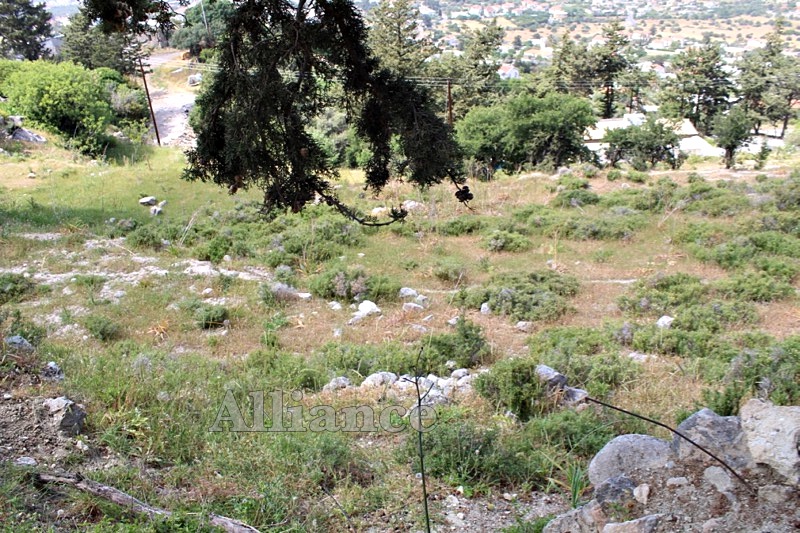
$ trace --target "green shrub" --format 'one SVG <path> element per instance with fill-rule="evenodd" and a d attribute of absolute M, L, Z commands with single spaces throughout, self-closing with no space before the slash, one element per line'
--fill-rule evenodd
<path fill-rule="evenodd" d="M 292 390 L 296 389 L 318 391 L 333 377 L 320 365 L 299 355 L 268 348 L 251 352 L 248 356 L 246 364 L 250 368 L 257 371 L 259 383 L 284 390 Z"/>
<path fill-rule="evenodd" d="M 618 169 L 610 169 L 607 174 L 606 177 L 608 181 L 615 181 L 619 179 L 624 177 L 624 175 L 622 171 Z"/>
<path fill-rule="evenodd" d="M 0 339 L 7 337 L 18 335 L 22 337 L 34 346 L 38 346 L 47 335 L 46 329 L 23 317 L 20 310 L 16 309 L 10 313 L 0 312 L 0 327 L 5 324 L 5 328 L 0 330 Z M 11 319 L 6 325 L 6 320 Z"/>
<path fill-rule="evenodd" d="M 470 215 L 466 215 L 441 223 L 436 226 L 436 231 L 442 235 L 451 236 L 458 236 L 476 233 L 485 227 L 485 225 L 483 221 L 477 217 Z"/>
<path fill-rule="evenodd" d="M 426 472 L 453 485 L 463 485 L 467 491 L 487 485 L 518 485 L 525 484 L 543 487 L 552 468 L 547 458 L 545 450 L 539 450 L 525 440 L 521 432 L 501 434 L 497 429 L 482 427 L 472 421 L 448 416 L 444 414 L 433 428 L 424 434 L 423 445 Z M 400 452 L 402 457 L 412 457 L 413 471 L 419 472 L 419 460 L 416 452 L 417 436 L 412 431 Z"/>
<path fill-rule="evenodd" d="M 572 456 L 586 460 L 590 459 L 616 435 L 612 427 L 602 416 L 591 410 L 586 410 L 578 412 L 573 409 L 561 409 L 530 420 L 526 425 L 524 431 L 525 438 L 535 445 L 550 446 L 566 451 Z"/>
<path fill-rule="evenodd" d="M 549 186 L 550 191 L 554 192 L 562 190 L 576 190 L 587 189 L 590 187 L 588 179 L 577 177 L 571 174 L 564 174 L 557 179 L 555 183 Z"/>
<path fill-rule="evenodd" d="M 200 246 L 196 250 L 197 258 L 202 261 L 210 261 L 214 263 L 218 263 L 222 261 L 224 256 L 228 254 L 231 249 L 232 245 L 231 239 L 220 236 L 216 236 L 206 243 Z"/>
<path fill-rule="evenodd" d="M 680 306 L 694 303 L 703 299 L 709 291 L 709 287 L 703 284 L 699 278 L 683 273 L 667 275 L 660 274 L 645 280 L 641 280 L 635 283 L 626 295 L 619 298 L 618 302 L 620 309 L 636 314 L 663 314 L 672 312 L 676 308 Z"/>
<path fill-rule="evenodd" d="M 228 309 L 223 306 L 204 304 L 202 304 L 194 310 L 194 317 L 197 327 L 204 329 L 210 329 L 223 327 L 229 315 Z"/>
<path fill-rule="evenodd" d="M 618 346 L 609 331 L 575 327 L 564 327 L 545 330 L 532 338 L 530 342 L 532 356 L 538 363 L 547 365 L 567 376 L 570 385 L 586 389 L 595 396 L 604 396 L 611 390 L 632 379 L 639 370 L 639 366 L 629 358 L 620 355 Z"/>
<path fill-rule="evenodd" d="M 342 267 L 335 267 L 324 272 L 312 278 L 309 285 L 310 291 L 315 295 L 322 298 L 337 298 L 349 300 L 356 299 L 362 299 L 366 297 L 368 291 L 367 276 L 362 270 L 358 269 L 349 270 Z"/>
<path fill-rule="evenodd" d="M 552 201 L 551 204 L 558 207 L 578 207 L 600 203 L 600 198 L 596 193 L 583 189 L 569 189 L 559 192 Z"/>
<path fill-rule="evenodd" d="M 763 272 L 737 275 L 717 282 L 715 286 L 716 290 L 724 297 L 756 302 L 768 302 L 783 299 L 795 293 L 794 287 L 790 284 L 774 278 Z"/>
<path fill-rule="evenodd" d="M 35 289 L 35 284 L 31 281 L 20 274 L 6 273 L 0 274 L 0 306 L 10 302 L 17 302 L 21 301 Z"/>
<path fill-rule="evenodd" d="M 445 363 L 451 360 L 456 362 L 457 368 L 472 367 L 485 362 L 485 358 L 489 353 L 489 346 L 479 326 L 460 317 L 456 325 L 456 332 L 449 334 L 440 334 L 432 335 L 423 342 L 424 347 L 423 358 L 429 361 L 437 361 L 438 365 L 429 364 L 431 368 L 437 368 L 431 372 L 441 374 L 447 371 Z"/>
<path fill-rule="evenodd" d="M 762 256 L 754 259 L 753 264 L 757 269 L 774 278 L 788 283 L 792 283 L 800 273 L 800 267 L 795 263 L 791 263 L 777 258 L 766 256 Z"/>
<path fill-rule="evenodd" d="M 117 323 L 107 317 L 99 315 L 88 315 L 83 321 L 84 326 L 92 336 L 104 342 L 110 341 L 116 339 L 120 335 L 121 329 Z"/>
<path fill-rule="evenodd" d="M 367 282 L 367 298 L 374 301 L 381 301 L 388 302 L 397 300 L 402 284 L 396 280 L 385 275 L 373 275 L 368 277 Z"/>
<path fill-rule="evenodd" d="M 509 410 L 524 421 L 548 411 L 553 407 L 550 401 L 546 398 L 545 390 L 536 373 L 537 361 L 532 358 L 524 358 L 506 359 L 496 362 L 489 371 L 479 375 L 475 382 L 475 389 L 479 394 L 497 407 L 505 410 Z"/>
<path fill-rule="evenodd" d="M 528 249 L 531 245 L 530 241 L 520 234 L 507 231 L 495 230 L 484 240 L 484 247 L 488 250 L 494 252 L 499 252 L 503 251 L 510 252 L 518 252 Z"/>
<path fill-rule="evenodd" d="M 755 306 L 748 302 L 736 302 L 732 303 L 717 301 L 682 306 L 678 308 L 675 314 L 675 320 L 670 327 L 690 331 L 697 331 L 702 330 L 714 333 L 724 332 L 732 326 L 757 323 L 759 317 Z"/>
<path fill-rule="evenodd" d="M 433 268 L 432 272 L 435 277 L 441 281 L 455 283 L 464 282 L 467 274 L 467 270 L 464 264 L 460 261 L 450 258 L 447 258 L 437 261 Z"/>
<path fill-rule="evenodd" d="M 632 170 L 627 173 L 626 178 L 631 182 L 643 184 L 647 182 L 649 175 L 645 172 L 634 170 Z"/>
<path fill-rule="evenodd" d="M 326 344 L 319 350 L 319 357 L 325 367 L 330 369 L 335 374 L 340 375 L 344 374 L 357 384 L 367 375 L 380 371 L 386 371 L 398 374 L 425 374 L 438 371 L 445 361 L 433 361 L 429 354 L 423 353 L 423 357 L 419 362 L 421 368 L 417 368 L 419 351 L 403 344 L 391 342 L 385 342 L 378 344 L 356 344 L 335 342 Z"/>
<path fill-rule="evenodd" d="M 550 270 L 544 270 L 525 274 L 505 274 L 494 277 L 488 286 L 467 291 L 463 296 L 464 303 L 471 307 L 479 307 L 484 301 L 488 303 L 493 312 L 510 316 L 516 320 L 554 320 L 569 312 L 571 308 L 566 298 L 577 293 L 579 284 L 576 278 Z"/>

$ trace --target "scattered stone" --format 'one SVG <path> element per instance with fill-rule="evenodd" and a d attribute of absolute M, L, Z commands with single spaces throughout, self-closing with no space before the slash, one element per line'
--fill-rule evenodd
<path fill-rule="evenodd" d="M 342 376 L 333 378 L 330 382 L 323 387 L 323 392 L 329 392 L 346 388 L 352 385 L 351 381 L 347 377 Z"/>
<path fill-rule="evenodd" d="M 310 293 L 303 292 L 300 292 L 296 293 L 297 298 L 301 300 L 302 301 L 308 301 L 312 299 L 312 294 Z"/>
<path fill-rule="evenodd" d="M 451 377 L 458 380 L 468 375 L 469 375 L 469 370 L 464 368 L 454 370 L 451 374 Z"/>
<path fill-rule="evenodd" d="M 602 530 L 603 533 L 652 533 L 656 532 L 663 515 L 660 514 L 656 515 L 649 515 L 633 520 L 620 523 L 607 523 Z"/>
<path fill-rule="evenodd" d="M 203 79 L 202 73 L 194 73 L 196 74 L 192 74 L 187 77 L 187 84 L 190 86 L 197 86 L 201 84 Z"/>
<path fill-rule="evenodd" d="M 674 321 L 674 318 L 667 315 L 660 317 L 656 322 L 656 327 L 663 329 L 669 329 Z"/>
<path fill-rule="evenodd" d="M 421 306 L 426 307 L 428 307 L 427 306 L 429 302 L 429 298 L 426 296 L 422 295 L 418 295 L 414 300 L 415 303 Z"/>
<path fill-rule="evenodd" d="M 8 337 L 4 339 L 4 342 L 8 348 L 16 352 L 32 352 L 35 350 L 34 346 L 23 337 L 19 335 L 13 335 L 15 336 Z"/>
<path fill-rule="evenodd" d="M 634 500 L 634 492 L 636 485 L 630 478 L 623 474 L 607 479 L 597 486 L 595 490 L 594 497 L 601 505 L 605 509 L 632 507 Z"/>
<path fill-rule="evenodd" d="M 162 207 L 156 206 L 152 206 L 150 209 L 150 213 L 152 216 L 156 216 L 160 215 L 163 211 Z"/>
<path fill-rule="evenodd" d="M 403 302 L 402 310 L 405 312 L 415 312 L 424 310 L 424 307 L 418 304 L 410 302 L 405 302 L 404 304 Z"/>
<path fill-rule="evenodd" d="M 688 485 L 690 481 L 685 477 L 681 476 L 679 477 L 674 477 L 667 479 L 666 484 L 669 487 L 678 487 Z"/>
<path fill-rule="evenodd" d="M 227 255 L 224 255 L 222 259 L 224 263 L 225 262 L 229 262 L 228 263 L 232 261 L 232 260 L 231 256 L 226 254 Z"/>
<path fill-rule="evenodd" d="M 460 317 L 458 316 L 452 318 L 447 321 L 447 324 L 451 326 L 456 326 L 458 323 L 460 319 Z"/>
<path fill-rule="evenodd" d="M 46 138 L 42 136 L 24 128 L 17 128 L 11 135 L 11 139 L 17 141 L 36 143 L 42 144 L 47 142 Z"/>
<path fill-rule="evenodd" d="M 529 321 L 518 321 L 516 324 L 515 328 L 519 331 L 523 332 L 528 333 L 533 329 L 533 323 Z"/>
<path fill-rule="evenodd" d="M 399 297 L 402 298 L 415 298 L 418 296 L 418 292 L 412 288 L 406 287 L 402 287 L 399 291 Z"/>
<path fill-rule="evenodd" d="M 343 332 L 341 328 L 335 328 L 333 331 L 333 337 L 335 338 L 339 338 L 342 336 Z"/>
<path fill-rule="evenodd" d="M 458 498 L 454 495 L 448 495 L 445 499 L 445 504 L 449 507 L 457 507 L 459 506 L 459 502 Z"/>
<path fill-rule="evenodd" d="M 59 398 L 48 399 L 43 402 L 43 405 L 48 408 L 51 414 L 54 418 L 55 424 L 62 433 L 68 436 L 75 436 L 81 434 L 83 430 L 84 421 L 87 415 L 81 406 L 66 397 L 57 397 Z"/>
<path fill-rule="evenodd" d="M 480 309 L 480 313 L 486 315 L 491 314 L 491 310 L 490 306 L 488 302 L 485 302 L 481 304 Z"/>
<path fill-rule="evenodd" d="M 649 497 L 650 491 L 650 487 L 647 483 L 643 483 L 634 488 L 633 495 L 635 500 L 641 504 L 646 505 Z"/>
<path fill-rule="evenodd" d="M 339 311 L 342 310 L 342 304 L 336 301 L 330 301 L 332 302 L 328 302 L 328 306 L 331 310 L 335 311 Z"/>
<path fill-rule="evenodd" d="M 365 387 L 375 387 L 391 385 L 398 381 L 398 376 L 391 372 L 377 372 L 366 377 L 360 386 Z"/>
<path fill-rule="evenodd" d="M 424 326 L 417 324 L 413 324 L 412 323 L 411 328 L 415 332 L 423 334 L 428 333 L 429 329 Z"/>
<path fill-rule="evenodd" d="M 63 372 L 57 363 L 53 361 L 49 361 L 46 366 L 42 372 L 42 378 L 49 381 L 63 381 L 64 377 L 65 377 Z"/>
<path fill-rule="evenodd" d="M 712 466 L 705 469 L 703 476 L 704 480 L 714 486 L 719 492 L 724 493 L 728 492 L 733 488 L 734 482 L 726 470 L 718 466 Z"/>
<path fill-rule="evenodd" d="M 648 360 L 650 357 L 649 355 L 645 354 L 635 351 L 628 353 L 628 357 L 633 360 L 637 362 L 642 363 Z"/>
<path fill-rule="evenodd" d="M 516 493 L 509 493 L 507 492 L 503 494 L 503 499 L 507 501 L 514 501 L 518 498 Z"/>
<path fill-rule="evenodd" d="M 751 398 L 741 409 L 741 424 L 748 449 L 754 462 L 767 465 L 786 478 L 791 484 L 800 485 L 800 454 L 797 449 L 800 442 L 800 406 L 776 406 L 769 402 Z"/>
<path fill-rule="evenodd" d="M 405 211 L 411 212 L 419 209 L 423 209 L 425 207 L 422 203 L 412 200 L 405 200 L 401 205 L 402 209 L 407 210 Z"/>
<path fill-rule="evenodd" d="M 79 440 L 76 441 L 76 448 L 82 452 L 86 452 L 90 449 L 88 445 L 83 441 L 79 439 Z"/>
<path fill-rule="evenodd" d="M 207 296 L 212 294 L 213 293 L 213 289 L 209 287 L 210 288 L 206 288 L 200 293 L 204 296 Z"/>
<path fill-rule="evenodd" d="M 152 196 L 147 196 L 145 197 L 144 197 L 139 200 L 139 204 L 145 206 L 155 206 L 157 203 L 157 198 Z"/>
<path fill-rule="evenodd" d="M 18 457 L 13 463 L 18 466 L 28 466 L 32 467 L 37 465 L 38 463 L 34 458 L 26 456 Z"/>
<path fill-rule="evenodd" d="M 373 208 L 370 212 L 371 217 L 379 217 L 383 215 L 388 212 L 388 208 L 381 206 L 377 207 Z"/>

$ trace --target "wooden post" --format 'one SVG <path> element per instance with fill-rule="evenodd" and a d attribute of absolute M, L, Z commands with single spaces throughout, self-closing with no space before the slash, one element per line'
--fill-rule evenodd
<path fill-rule="evenodd" d="M 155 116 L 149 91 L 148 86 L 146 81 L 146 77 L 141 58 L 139 58 L 140 69 L 143 79 L 144 85 L 152 122 L 156 136 L 157 140 L 158 146 L 161 146 L 160 137 Z"/>
<path fill-rule="evenodd" d="M 451 88 L 451 81 L 449 78 L 447 81 L 447 105 L 448 119 L 448 123 L 452 128 L 453 122 L 453 102 Z"/>

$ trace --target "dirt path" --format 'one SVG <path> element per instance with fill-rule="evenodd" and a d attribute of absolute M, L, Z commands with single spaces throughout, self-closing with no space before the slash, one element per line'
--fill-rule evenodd
<path fill-rule="evenodd" d="M 151 91 L 151 98 L 162 146 L 179 146 L 188 147 L 193 144 L 194 136 L 188 124 L 189 113 L 194 104 L 195 96 L 194 92 L 174 90 L 156 89 Z"/>

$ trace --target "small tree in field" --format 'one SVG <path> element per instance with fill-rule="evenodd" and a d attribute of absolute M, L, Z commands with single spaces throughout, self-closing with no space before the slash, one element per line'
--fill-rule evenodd
<path fill-rule="evenodd" d="M 679 150 L 679 138 L 668 122 L 659 120 L 651 116 L 641 126 L 634 126 L 608 131 L 604 140 L 608 145 L 606 152 L 606 158 L 610 166 L 616 166 L 620 161 L 627 160 L 637 171 L 644 171 L 660 163 L 664 163 L 673 169 L 679 168 L 683 161 L 683 156 Z"/>
<path fill-rule="evenodd" d="M 725 150 L 724 160 L 726 169 L 731 169 L 735 161 L 735 152 L 751 138 L 751 132 L 753 125 L 753 119 L 743 108 L 736 106 L 731 109 L 727 114 L 718 116 L 715 121 L 713 132 L 719 146 Z"/>

